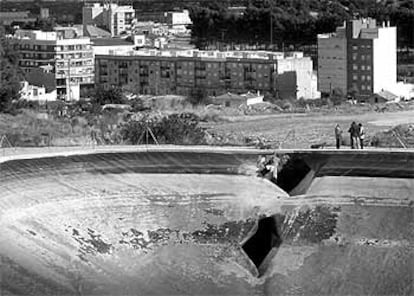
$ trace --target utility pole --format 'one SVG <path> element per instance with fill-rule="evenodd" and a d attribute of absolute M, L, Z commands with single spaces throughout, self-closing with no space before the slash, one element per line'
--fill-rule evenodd
<path fill-rule="evenodd" d="M 273 1 L 271 0 L 270 3 L 270 13 L 269 11 L 270 17 L 270 45 L 272 49 L 273 47 L 273 18 L 272 14 L 273 10 Z"/>
<path fill-rule="evenodd" d="M 70 74 L 71 68 L 70 69 L 71 60 L 69 57 L 68 62 L 68 75 L 67 92 L 67 98 L 69 102 L 71 99 L 71 78 Z"/>

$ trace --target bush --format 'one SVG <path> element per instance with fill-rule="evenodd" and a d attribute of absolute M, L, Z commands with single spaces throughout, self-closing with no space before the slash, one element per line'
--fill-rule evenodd
<path fill-rule="evenodd" d="M 207 93 L 204 89 L 196 88 L 194 89 L 192 89 L 190 95 L 188 96 L 187 101 L 193 105 L 200 105 L 204 104 L 205 105 L 210 103 L 208 98 Z"/>
<path fill-rule="evenodd" d="M 182 113 L 180 114 L 173 114 L 159 118 L 155 118 L 148 115 L 139 120 L 132 120 L 125 124 L 121 129 L 121 134 L 123 139 L 133 144 L 140 144 L 142 143 L 155 144 L 155 141 L 152 135 L 152 133 L 159 144 L 172 144 L 197 145 L 206 143 L 204 130 L 199 126 L 200 118 L 196 115 L 192 113 Z"/>
<path fill-rule="evenodd" d="M 119 88 L 113 88 L 106 90 L 102 88 L 98 88 L 94 97 L 92 101 L 93 103 L 98 105 L 113 104 L 124 104 L 125 102 L 125 98 L 124 98 L 122 90 Z"/>

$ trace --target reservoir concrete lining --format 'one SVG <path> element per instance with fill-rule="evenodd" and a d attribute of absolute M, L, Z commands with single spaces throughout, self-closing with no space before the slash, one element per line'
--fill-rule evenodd
<path fill-rule="evenodd" d="M 87 150 L 65 149 L 58 151 L 38 150 L 10 151 L 0 159 L 0 242 L 1 276 L 0 291 L 6 295 L 311 295 L 374 295 L 412 295 L 414 272 L 414 152 L 407 150 L 265 150 L 238 148 L 152 146 L 143 148 L 131 147 L 108 147 Z M 276 155 L 280 158 L 293 156 L 302 158 L 311 169 L 293 191 L 288 192 L 268 180 L 256 176 L 256 162 L 260 155 Z"/>

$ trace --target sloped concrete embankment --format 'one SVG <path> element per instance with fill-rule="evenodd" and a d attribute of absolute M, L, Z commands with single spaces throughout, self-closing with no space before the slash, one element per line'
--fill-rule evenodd
<path fill-rule="evenodd" d="M 283 203 L 283 210 L 275 216 L 280 223 L 281 235 L 283 241 L 276 255 L 267 265 L 265 294 L 272 295 L 278 294 L 283 295 L 407 295 L 413 294 L 414 264 L 414 154 L 409 152 L 394 153 L 378 152 L 345 152 L 305 153 L 298 156 L 308 165 L 309 172 L 290 192 L 291 197 Z M 303 171 L 303 163 L 298 166 Z"/>

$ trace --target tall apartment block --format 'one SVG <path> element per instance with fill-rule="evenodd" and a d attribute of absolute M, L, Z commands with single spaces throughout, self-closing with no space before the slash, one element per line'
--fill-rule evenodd
<path fill-rule="evenodd" d="M 103 28 L 109 31 L 112 37 L 114 36 L 118 36 L 124 33 L 131 34 L 132 24 L 135 17 L 135 11 L 132 5 L 119 5 L 111 3 L 106 3 L 102 4 L 96 3 L 89 4 L 85 4 L 83 8 L 83 26 L 91 25 L 95 25 Z"/>
<path fill-rule="evenodd" d="M 323 93 L 330 93 L 336 88 L 341 89 L 344 94 L 354 93 L 360 97 L 365 97 L 377 92 L 391 88 L 397 83 L 397 51 L 396 44 L 397 42 L 396 27 L 390 27 L 389 22 L 378 26 L 375 20 L 368 18 L 369 19 L 354 20 L 345 22 L 344 26 L 337 28 L 335 33 L 323 34 L 318 34 L 318 89 Z"/>
<path fill-rule="evenodd" d="M 256 51 L 248 52 L 235 51 L 229 52 L 189 50 L 185 51 L 167 51 L 147 50 L 149 51 L 122 52 L 95 56 L 95 82 L 105 88 L 122 87 L 138 93 L 147 94 L 176 94 L 187 95 L 194 89 L 201 88 L 211 95 L 219 95 L 226 91 L 237 92 L 256 91 L 271 92 L 282 98 L 311 98 L 313 93 L 312 88 L 312 62 L 310 58 L 304 57 L 301 52 L 287 53 L 265 52 Z"/>
<path fill-rule="evenodd" d="M 92 46 L 90 39 L 86 37 L 75 37 L 73 32 L 62 31 L 46 32 L 35 30 L 18 30 L 13 37 L 13 41 L 17 43 L 20 51 L 20 57 L 19 64 L 23 71 L 27 73 L 35 70 L 41 66 L 45 66 L 50 67 L 51 72 L 55 74 L 57 94 L 68 99 L 77 99 L 77 97 L 70 97 L 70 92 L 68 95 L 68 90 L 75 86 L 80 88 L 87 87 L 92 87 L 94 84 L 94 60 Z"/>

